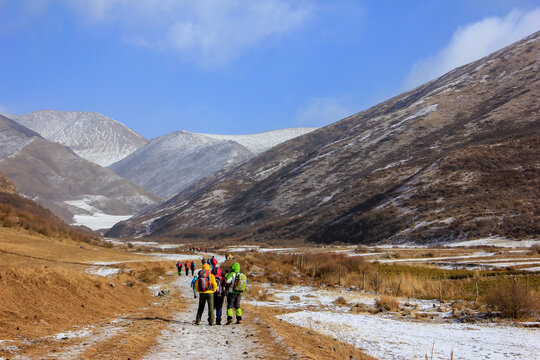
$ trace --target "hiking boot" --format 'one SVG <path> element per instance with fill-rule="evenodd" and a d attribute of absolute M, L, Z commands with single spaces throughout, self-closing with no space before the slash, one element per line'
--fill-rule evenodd
<path fill-rule="evenodd" d="M 194 325 L 199 325 L 202 323 L 200 321 L 196 321 L 195 320 Z"/>
<path fill-rule="evenodd" d="M 221 325 L 221 319 L 217 319 L 216 321 L 216 325 Z"/>
<path fill-rule="evenodd" d="M 232 322 L 232 319 L 228 319 L 225 325 L 229 325 L 232 324 L 233 320 Z"/>
<path fill-rule="evenodd" d="M 237 319 L 236 324 L 241 324 L 242 319 L 241 321 L 241 319 Z"/>
<path fill-rule="evenodd" d="M 216 324 L 212 323 L 209 323 L 209 326 L 214 326 Z"/>

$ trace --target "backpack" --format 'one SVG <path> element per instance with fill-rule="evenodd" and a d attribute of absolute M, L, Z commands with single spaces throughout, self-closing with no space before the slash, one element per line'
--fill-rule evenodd
<path fill-rule="evenodd" d="M 217 267 L 216 266 L 213 270 L 212 268 L 212 273 L 215 277 L 217 285 L 217 289 L 215 293 L 215 296 L 222 296 L 223 294 L 223 277 L 221 269 Z"/>
<path fill-rule="evenodd" d="M 233 284 L 233 292 L 239 293 L 243 293 L 246 289 L 247 283 L 247 278 L 245 274 L 241 273 L 237 273 Z"/>
<path fill-rule="evenodd" d="M 204 292 L 212 290 L 212 287 L 210 281 L 210 271 L 208 270 L 200 270 L 198 276 L 198 289 L 200 292 Z"/>
<path fill-rule="evenodd" d="M 191 269 L 195 269 L 196 267 L 196 265 L 194 261 L 192 262 L 191 263 Z"/>

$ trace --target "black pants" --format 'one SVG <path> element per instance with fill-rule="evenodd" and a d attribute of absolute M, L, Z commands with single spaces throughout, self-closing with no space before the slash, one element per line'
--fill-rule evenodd
<path fill-rule="evenodd" d="M 185 268 L 186 276 L 190 275 L 189 274 L 189 268 L 187 267 Z"/>

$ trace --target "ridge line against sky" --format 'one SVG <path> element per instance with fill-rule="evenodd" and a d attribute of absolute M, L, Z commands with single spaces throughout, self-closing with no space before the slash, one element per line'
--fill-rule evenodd
<path fill-rule="evenodd" d="M 0 92 L 0 113 L 20 114 L 38 110 L 96 111 L 119 121 L 150 139 L 178 129 L 199 133 L 252 134 L 284 128 L 323 126 L 358 112 L 464 64 L 478 59 L 540 29 L 540 7 L 535 0 L 501 0 L 436 2 L 428 1 L 405 1 L 392 3 L 344 0 L 330 2 L 313 0 L 160 0 L 0 0 L 0 66 L 3 70 L 3 83 Z"/>

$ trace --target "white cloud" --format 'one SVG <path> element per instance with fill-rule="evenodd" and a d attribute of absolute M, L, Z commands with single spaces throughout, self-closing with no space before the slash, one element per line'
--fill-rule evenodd
<path fill-rule="evenodd" d="M 315 127 L 328 125 L 358 112 L 353 109 L 353 106 L 347 105 L 347 98 L 315 98 L 308 101 L 307 104 L 299 108 L 296 113 L 295 122 L 300 126 L 311 126 Z"/>
<path fill-rule="evenodd" d="M 184 59 L 207 65 L 218 65 L 225 64 L 242 55 L 249 49 L 268 39 L 280 36 L 300 28 L 307 20 L 313 12 L 312 5 L 305 0 L 181 0 L 140 0 L 136 2 L 128 0 L 64 0 L 73 5 L 91 22 L 114 22 L 120 24 L 125 32 L 124 37 L 128 43 L 157 49 L 177 51 Z"/>
<path fill-rule="evenodd" d="M 461 27 L 455 31 L 449 44 L 434 56 L 421 60 L 415 64 L 406 82 L 406 88 L 412 88 L 442 75 L 455 68 L 481 58 L 529 35 L 540 29 L 540 7 L 528 12 L 513 10 L 504 17 L 489 17 L 478 22 Z"/>

